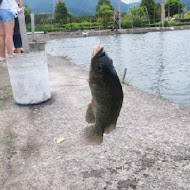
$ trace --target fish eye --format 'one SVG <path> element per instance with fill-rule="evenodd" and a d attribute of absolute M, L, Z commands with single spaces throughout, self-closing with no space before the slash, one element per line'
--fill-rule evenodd
<path fill-rule="evenodd" d="M 102 72 L 103 69 L 102 68 L 99 64 L 98 67 L 99 68 L 97 68 L 99 72 Z"/>

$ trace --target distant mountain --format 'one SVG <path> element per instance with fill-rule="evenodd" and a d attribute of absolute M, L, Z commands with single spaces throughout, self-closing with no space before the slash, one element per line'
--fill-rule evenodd
<path fill-rule="evenodd" d="M 78 16 L 83 15 L 94 15 L 98 0 L 63 0 L 65 3 L 69 12 L 70 12 L 74 15 Z M 31 8 L 34 13 L 49 13 L 53 12 L 53 4 L 54 0 L 23 0 L 23 3 L 25 3 Z M 134 4 L 129 4 L 123 3 L 122 0 L 120 4 L 121 6 L 121 11 L 123 12 L 127 12 L 128 8 L 132 6 Z M 117 1 L 115 0 L 111 0 L 111 3 L 115 10 L 116 8 L 117 10 Z"/>
<path fill-rule="evenodd" d="M 94 15 L 95 13 L 95 11 L 98 0 L 63 0 L 65 3 L 69 12 L 76 16 L 87 15 Z M 32 10 L 35 13 L 52 13 L 53 11 L 53 2 L 56 0 L 23 0 L 23 2 L 27 4 Z M 121 1 L 121 11 L 123 12 L 127 12 L 127 10 L 131 7 L 135 5 L 137 5 L 141 2 L 137 3 L 135 3 L 127 4 Z M 181 0 L 182 3 L 184 1 L 186 10 L 187 9 L 190 10 L 190 0 Z M 111 3 L 115 10 L 116 8 L 117 10 L 117 1 L 115 0 L 111 0 Z M 163 0 L 155 0 L 157 4 L 158 3 L 159 3 Z"/>

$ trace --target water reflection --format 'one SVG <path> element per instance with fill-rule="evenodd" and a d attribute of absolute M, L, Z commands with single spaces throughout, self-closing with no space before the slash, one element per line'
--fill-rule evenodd
<path fill-rule="evenodd" d="M 165 67 L 164 63 L 165 65 L 164 58 L 164 45 L 163 41 L 164 43 L 163 33 L 159 33 L 161 34 L 159 35 L 160 39 L 158 40 L 156 49 L 157 51 L 157 57 L 154 59 L 157 60 L 158 68 L 155 73 L 155 78 L 154 83 L 153 81 L 151 88 L 150 86 L 151 91 L 158 95 L 162 96 L 163 92 L 162 92 L 165 87 L 165 82 L 167 81 L 165 77 L 164 79 L 164 71 Z"/>
<path fill-rule="evenodd" d="M 141 34 L 116 35 L 95 37 L 54 40 L 49 41 L 46 46 L 46 51 L 52 55 L 61 56 L 68 56 L 77 64 L 84 65 L 88 68 L 90 64 L 92 48 L 100 42 L 113 60 L 117 71 L 121 78 L 125 67 L 128 70 L 127 77 L 131 84 L 141 89 L 164 97 L 173 101 L 175 101 L 184 105 L 190 106 L 190 55 L 189 51 L 190 47 L 190 31 L 186 30 L 187 31 L 160 32 Z"/>

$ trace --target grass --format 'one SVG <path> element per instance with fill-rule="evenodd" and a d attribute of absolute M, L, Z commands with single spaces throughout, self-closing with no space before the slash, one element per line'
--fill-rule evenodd
<path fill-rule="evenodd" d="M 61 24 L 57 24 L 57 23 L 50 25 L 51 24 L 37 25 L 35 26 L 35 30 L 38 31 L 44 31 L 45 33 L 50 32 L 66 31 L 79 30 L 97 29 L 99 29 L 99 23 L 81 22 L 83 23 L 75 23 Z M 31 27 L 28 23 L 27 27 L 27 31 L 29 32 L 31 31 Z M 100 28 L 103 28 L 101 25 Z"/>
<path fill-rule="evenodd" d="M 7 138 L 6 140 L 6 144 L 9 144 L 10 145 L 14 143 L 14 139 L 12 138 Z"/>
<path fill-rule="evenodd" d="M 128 86 L 132 86 L 131 82 L 128 80 L 126 80 L 126 82 L 125 80 L 123 84 L 127 85 Z"/>
<path fill-rule="evenodd" d="M 63 56 L 65 55 L 59 57 L 62 59 L 64 59 L 68 60 L 70 58 L 67 56 Z"/>

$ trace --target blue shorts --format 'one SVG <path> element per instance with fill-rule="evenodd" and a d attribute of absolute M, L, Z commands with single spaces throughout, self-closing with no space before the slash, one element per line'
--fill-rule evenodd
<path fill-rule="evenodd" d="M 11 10 L 7 9 L 0 9 L 0 23 L 10 20 L 14 19 L 16 17 L 16 13 L 13 13 Z"/>

